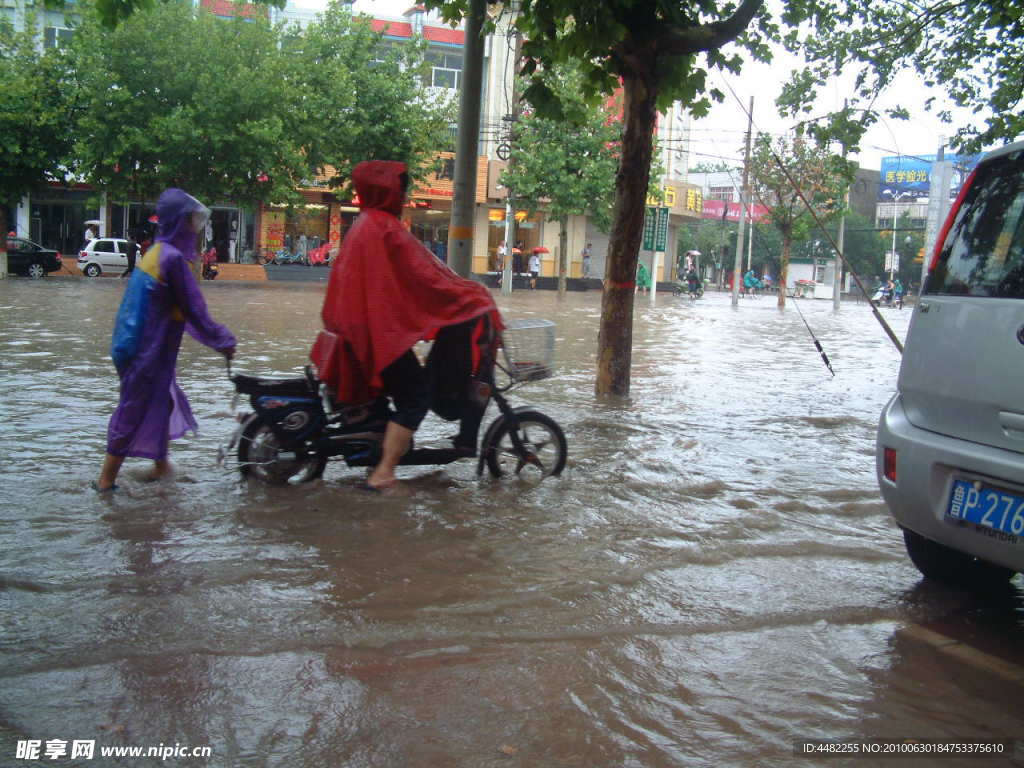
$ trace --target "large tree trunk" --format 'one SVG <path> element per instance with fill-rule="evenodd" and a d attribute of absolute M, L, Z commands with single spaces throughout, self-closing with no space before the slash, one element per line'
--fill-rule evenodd
<path fill-rule="evenodd" d="M 656 116 L 657 89 L 636 75 L 623 78 L 624 100 L 624 127 L 621 162 L 616 177 L 616 193 L 611 236 L 606 263 L 601 322 L 598 342 L 597 375 L 595 389 L 597 395 L 628 396 L 630 387 L 631 349 L 636 272 L 645 213 Z"/>
<path fill-rule="evenodd" d="M 780 271 L 778 289 L 778 300 L 777 304 L 779 309 L 784 309 L 786 296 L 789 264 L 792 246 L 792 239 L 784 236 L 782 244 L 781 264 Z"/>
<path fill-rule="evenodd" d="M 567 267 L 568 261 L 567 246 L 568 234 L 567 232 L 568 220 L 567 214 L 559 219 L 560 230 L 558 252 L 559 250 L 558 263 L 558 292 L 561 297 L 566 293 L 567 287 Z"/>

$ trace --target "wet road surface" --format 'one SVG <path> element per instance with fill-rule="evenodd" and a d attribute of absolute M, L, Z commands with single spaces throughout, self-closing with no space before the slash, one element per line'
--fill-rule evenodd
<path fill-rule="evenodd" d="M 5 488 L 0 497 L 0 765 L 28 764 L 14 759 L 18 740 L 95 740 L 98 745 L 209 745 L 212 758 L 49 760 L 56 765 L 362 766 L 566 766 L 817 765 L 820 758 L 793 755 L 799 739 L 1022 738 L 1024 590 L 983 599 L 920 581 L 876 489 L 873 455 L 876 419 L 895 385 L 898 355 L 863 305 L 800 304 L 838 372 L 828 375 L 796 311 L 777 312 L 773 299 L 743 300 L 735 312 L 725 295 L 637 302 L 632 396 L 628 403 L 599 403 L 592 397 L 599 294 L 518 293 L 498 301 L 508 318 L 543 317 L 558 322 L 558 376 L 514 391 L 513 404 L 531 404 L 562 423 L 571 448 L 567 472 L 538 486 L 475 478 L 475 462 L 401 470 L 406 492 L 379 498 L 356 491 L 362 472 L 331 463 L 323 481 L 297 488 L 247 487 L 214 463 L 217 448 L 233 428 L 223 361 L 188 339 L 182 349 L 178 379 L 190 399 L 202 432 L 171 445 L 179 476 L 172 482 L 144 483 L 145 462 L 128 460 L 118 495 L 100 499 L 87 485 L 97 473 L 117 383 L 107 355 L 111 324 L 123 287 L 118 281 L 0 281 L 0 411 Z M 237 368 L 251 374 L 292 374 L 301 367 L 317 330 L 322 285 L 204 284 L 211 310 L 240 337 Z M 453 428 L 430 417 L 417 442 L 441 441 Z M 903 338 L 911 311 L 885 312 Z"/>

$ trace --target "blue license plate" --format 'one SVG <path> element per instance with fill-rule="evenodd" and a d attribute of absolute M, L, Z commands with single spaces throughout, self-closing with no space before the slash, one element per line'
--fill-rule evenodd
<path fill-rule="evenodd" d="M 978 524 L 999 531 L 1016 535 L 1024 534 L 1024 496 L 1004 490 L 988 487 L 979 483 L 958 479 L 954 481 L 946 514 L 950 517 Z"/>

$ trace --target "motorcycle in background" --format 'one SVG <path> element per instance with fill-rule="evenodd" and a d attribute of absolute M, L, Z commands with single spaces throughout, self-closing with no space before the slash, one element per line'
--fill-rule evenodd
<path fill-rule="evenodd" d="M 217 265 L 217 253 L 216 248 L 211 246 L 208 250 L 202 253 L 202 278 L 206 280 L 212 280 L 216 278 L 219 273 L 219 269 Z"/>

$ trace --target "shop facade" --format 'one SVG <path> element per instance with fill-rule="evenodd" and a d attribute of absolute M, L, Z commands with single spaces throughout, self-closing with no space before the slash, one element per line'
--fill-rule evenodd
<path fill-rule="evenodd" d="M 264 204 L 259 208 L 256 229 L 258 236 L 256 248 L 244 255 L 246 259 L 259 259 L 261 264 L 281 253 L 292 254 L 305 258 L 310 251 L 326 243 L 337 244 L 351 225 L 360 210 L 353 203 L 340 201 L 335 194 L 324 187 L 300 189 L 302 200 L 299 204 L 289 206 Z"/>
<path fill-rule="evenodd" d="M 13 226 L 9 219 L 8 228 L 46 248 L 52 248 L 63 254 L 76 254 L 84 243 L 85 222 L 92 220 L 103 221 L 104 206 L 99 193 L 85 186 L 67 187 L 52 186 L 43 188 L 26 198 L 18 207 Z"/>

